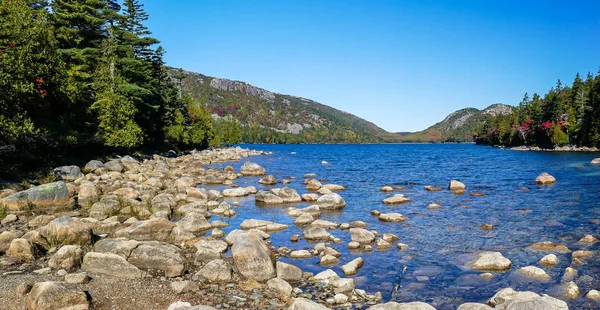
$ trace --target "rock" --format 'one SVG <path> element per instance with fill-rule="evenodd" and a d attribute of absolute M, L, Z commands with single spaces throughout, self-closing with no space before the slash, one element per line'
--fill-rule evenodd
<path fill-rule="evenodd" d="M 457 309 L 458 310 L 492 310 L 494 309 L 485 304 L 475 303 L 463 303 L 465 304 L 461 304 Z"/>
<path fill-rule="evenodd" d="M 376 236 L 371 232 L 362 228 L 351 228 L 350 230 L 351 240 L 357 242 L 361 244 L 369 244 L 373 242 L 375 240 Z"/>
<path fill-rule="evenodd" d="M 240 225 L 240 229 L 244 230 L 257 229 L 264 231 L 280 231 L 289 228 L 289 226 L 282 224 L 274 223 L 270 221 L 253 219 L 245 219 Z"/>
<path fill-rule="evenodd" d="M 249 194 L 246 188 L 240 187 L 236 187 L 238 188 L 231 188 L 223 190 L 222 195 L 225 197 L 239 197 L 246 196 Z"/>
<path fill-rule="evenodd" d="M 540 185 L 544 185 L 556 183 L 556 179 L 551 175 L 545 172 L 543 172 L 535 179 L 535 183 Z"/>
<path fill-rule="evenodd" d="M 199 291 L 199 286 L 194 282 L 187 280 L 183 280 L 185 281 L 177 281 L 171 282 L 171 288 L 176 294 L 180 294 L 184 293 L 193 292 Z"/>
<path fill-rule="evenodd" d="M 511 261 L 503 256 L 500 252 L 484 252 L 478 254 L 476 260 L 472 264 L 472 269 L 476 270 L 489 271 L 501 271 L 510 269 L 512 265 Z"/>
<path fill-rule="evenodd" d="M 295 250 L 290 253 L 290 257 L 293 258 L 298 259 L 302 259 L 311 258 L 313 255 L 307 250 Z"/>
<path fill-rule="evenodd" d="M 288 208 L 287 213 L 290 216 L 294 217 L 298 217 L 304 214 L 309 214 L 314 217 L 312 218 L 317 218 L 321 215 L 321 211 L 319 206 L 317 205 L 312 205 L 305 208 L 300 209 L 292 207 Z"/>
<path fill-rule="evenodd" d="M 429 191 L 441 191 L 442 189 L 442 188 L 429 185 L 428 185 L 424 187 L 424 190 Z"/>
<path fill-rule="evenodd" d="M 34 284 L 27 298 L 27 305 L 29 310 L 87 310 L 90 306 L 87 296 L 85 293 L 75 288 L 68 287 L 59 282 L 47 281 L 49 282 L 39 282 Z"/>
<path fill-rule="evenodd" d="M 420 302 L 399 303 L 393 302 L 389 302 L 384 304 L 378 304 L 367 309 L 372 310 L 435 310 L 435 308 L 426 303 Z"/>
<path fill-rule="evenodd" d="M 577 299 L 581 295 L 580 292 L 579 288 L 576 283 L 571 281 L 565 284 L 564 285 L 564 296 L 569 299 L 573 300 Z"/>
<path fill-rule="evenodd" d="M 196 273 L 196 277 L 200 276 L 207 279 L 212 282 L 227 282 L 231 281 L 232 277 L 232 269 L 230 265 L 224 260 L 220 259 L 216 259 L 209 262 Z"/>
<path fill-rule="evenodd" d="M 526 266 L 528 267 L 523 267 L 517 270 L 517 272 L 527 277 L 535 279 L 541 279 L 543 280 L 550 279 L 550 277 L 544 270 L 534 266 Z"/>
<path fill-rule="evenodd" d="M 18 219 L 17 215 L 13 214 L 7 214 L 5 218 L 0 221 L 0 224 L 3 225 L 7 225 L 18 221 Z"/>
<path fill-rule="evenodd" d="M 589 300 L 594 300 L 592 301 L 600 302 L 600 292 L 597 290 L 592 289 L 586 294 L 585 298 Z"/>
<path fill-rule="evenodd" d="M 302 270 L 299 268 L 293 265 L 278 261 L 276 264 L 276 271 L 277 277 L 282 279 L 290 283 L 298 283 L 302 281 Z"/>
<path fill-rule="evenodd" d="M 173 195 L 166 193 L 161 193 L 163 194 L 156 195 L 151 201 L 151 211 L 154 212 L 165 211 L 169 214 L 171 213 L 173 208 L 177 205 L 177 201 L 175 197 Z"/>
<path fill-rule="evenodd" d="M 402 204 L 410 202 L 412 202 L 412 200 L 406 197 L 402 194 L 397 194 L 383 200 L 383 203 L 386 204 Z"/>
<path fill-rule="evenodd" d="M 562 281 L 567 282 L 565 281 L 570 281 L 576 278 L 578 274 L 578 272 L 576 269 L 569 267 L 568 266 L 565 270 L 565 274 L 563 276 Z"/>
<path fill-rule="evenodd" d="M 274 185 L 277 183 L 276 178 L 272 175 L 267 175 L 259 180 L 259 183 L 265 185 Z"/>
<path fill-rule="evenodd" d="M 28 222 L 27 226 L 34 229 L 46 225 L 56 218 L 55 216 L 49 215 L 39 215 L 34 218 Z"/>
<path fill-rule="evenodd" d="M 390 186 L 384 186 L 382 187 L 381 187 L 380 191 L 385 192 L 392 192 L 395 190 Z"/>
<path fill-rule="evenodd" d="M 227 252 L 228 245 L 226 242 L 218 240 L 199 240 L 195 245 L 197 251 L 195 257 L 195 264 L 200 265 L 213 260 L 221 258 L 221 254 Z"/>
<path fill-rule="evenodd" d="M 306 187 L 308 191 L 318 191 L 322 186 L 321 182 L 317 181 L 319 180 L 312 179 L 306 182 Z"/>
<path fill-rule="evenodd" d="M 185 260 L 179 248 L 171 244 L 161 243 L 157 241 L 150 241 L 148 242 L 141 242 L 131 253 L 127 261 L 138 268 L 159 276 L 174 277 L 181 276 L 184 271 L 184 264 Z"/>
<path fill-rule="evenodd" d="M 339 191 L 343 191 L 347 189 L 343 186 L 335 184 L 325 184 L 320 188 L 324 188 L 330 190 L 332 192 Z"/>
<path fill-rule="evenodd" d="M 316 303 L 309 299 L 303 298 L 295 298 L 293 304 L 287 309 L 290 310 L 327 310 L 330 309 L 326 307 Z"/>
<path fill-rule="evenodd" d="M 114 236 L 123 237 L 140 241 L 152 240 L 165 241 L 169 241 L 171 232 L 176 225 L 167 219 L 161 218 L 156 218 L 147 220 L 135 222 L 128 227 L 117 231 Z"/>
<path fill-rule="evenodd" d="M 304 225 L 312 223 L 314 220 L 313 216 L 307 213 L 305 213 L 295 219 L 294 222 L 295 225 Z"/>
<path fill-rule="evenodd" d="M 376 246 L 378 250 L 385 250 L 391 248 L 392 245 L 388 242 L 382 239 L 378 239 L 376 243 Z"/>
<path fill-rule="evenodd" d="M 559 261 L 558 257 L 554 254 L 549 254 L 545 256 L 538 262 L 542 265 L 549 266 L 553 266 L 558 264 L 559 262 Z"/>
<path fill-rule="evenodd" d="M 236 215 L 236 211 L 233 210 L 231 206 L 226 202 L 221 202 L 218 206 L 218 207 L 212 210 L 211 209 L 211 213 L 219 215 L 222 217 L 232 217 Z"/>
<path fill-rule="evenodd" d="M 48 262 L 48 266 L 54 269 L 63 269 L 70 272 L 78 269 L 83 258 L 83 252 L 80 246 L 74 245 L 65 245 L 60 248 L 52 257 Z"/>
<path fill-rule="evenodd" d="M 17 257 L 21 259 L 30 261 L 35 259 L 37 255 L 36 249 L 34 247 L 27 239 L 17 238 L 12 240 L 8 249 L 5 254 L 8 256 Z"/>
<path fill-rule="evenodd" d="M 106 163 L 105 164 L 109 171 L 118 172 L 120 173 L 124 171 L 125 169 L 125 167 L 117 160 L 112 160 Z"/>
<path fill-rule="evenodd" d="M 318 200 L 319 196 L 320 195 L 312 193 L 308 193 L 306 194 L 302 194 L 301 197 L 302 201 L 311 202 L 316 202 Z"/>
<path fill-rule="evenodd" d="M 541 242 L 537 242 L 532 245 L 527 247 L 527 249 L 544 251 L 548 251 L 560 253 L 566 253 L 570 252 L 570 248 L 569 250 L 565 245 L 561 244 L 556 244 L 550 241 L 545 241 Z"/>
<path fill-rule="evenodd" d="M 298 242 L 298 241 L 300 237 L 300 235 L 298 234 L 294 234 L 290 237 L 290 241 L 293 242 Z"/>
<path fill-rule="evenodd" d="M 454 191 L 461 190 L 465 190 L 466 188 L 466 187 L 462 182 L 455 180 L 451 180 L 449 185 L 448 188 L 449 190 Z"/>
<path fill-rule="evenodd" d="M 266 169 L 257 164 L 252 162 L 245 162 L 240 169 L 240 173 L 245 176 L 254 176 L 265 175 L 266 173 Z"/>
<path fill-rule="evenodd" d="M 394 222 L 398 223 L 399 222 L 403 222 L 407 220 L 407 218 L 401 214 L 399 213 L 383 213 L 378 216 L 378 219 L 384 222 Z"/>
<path fill-rule="evenodd" d="M 286 187 L 282 188 L 276 188 L 271 190 L 273 193 L 282 199 L 284 203 L 294 203 L 301 202 L 302 200 L 299 194 L 298 194 L 296 190 L 295 190 L 291 188 Z"/>
<path fill-rule="evenodd" d="M 589 163 L 592 165 L 600 165 L 600 158 L 596 158 L 594 159 Z"/>
<path fill-rule="evenodd" d="M 90 217 L 99 220 L 103 220 L 113 214 L 117 214 L 121 207 L 120 203 L 116 200 L 110 199 L 104 199 L 93 204 L 91 208 L 88 211 Z"/>
<path fill-rule="evenodd" d="M 54 175 L 60 179 L 67 181 L 73 181 L 83 176 L 79 167 L 73 165 L 71 166 L 63 166 L 55 168 L 53 170 Z"/>
<path fill-rule="evenodd" d="M 107 168 L 101 161 L 95 160 L 91 160 L 85 165 L 84 170 L 85 173 L 91 173 L 98 169 L 104 168 L 102 169 L 107 169 Z"/>
<path fill-rule="evenodd" d="M 278 278 L 273 278 L 269 280 L 268 280 L 266 284 L 269 289 L 273 290 L 286 297 L 290 296 L 292 292 L 292 287 L 289 283 L 282 279 Z"/>
<path fill-rule="evenodd" d="M 274 205 L 283 204 L 284 200 L 280 197 L 269 191 L 259 191 L 256 195 L 255 197 L 255 201 L 260 204 L 270 205 Z"/>
<path fill-rule="evenodd" d="M 244 277 L 258 281 L 265 281 L 276 276 L 276 273 L 273 260 L 269 248 L 263 240 L 258 234 L 251 232 L 237 236 L 231 249 L 234 262 L 240 274 Z"/>
<path fill-rule="evenodd" d="M 361 247 L 360 243 L 355 241 L 352 241 L 348 243 L 347 248 L 350 249 L 357 249 Z"/>
<path fill-rule="evenodd" d="M 347 205 L 343 198 L 339 195 L 335 193 L 330 193 L 324 195 L 320 197 L 319 198 L 316 203 L 318 205 L 320 209 L 327 210 L 338 210 L 343 208 Z"/>
<path fill-rule="evenodd" d="M 489 231 L 493 230 L 494 226 L 491 224 L 483 224 L 478 227 L 481 228 L 483 230 Z"/>
<path fill-rule="evenodd" d="M 332 222 L 324 220 L 319 219 L 314 221 L 311 224 L 311 226 L 325 228 L 333 230 L 337 229 L 339 226 L 339 224 Z"/>
<path fill-rule="evenodd" d="M 198 233 L 206 231 L 212 229 L 212 225 L 208 222 L 205 216 L 199 213 L 193 212 L 186 214 L 181 220 L 177 221 L 176 225 L 181 229 L 190 232 L 194 233 Z"/>
<path fill-rule="evenodd" d="M 82 265 L 82 270 L 91 273 L 102 274 L 111 276 L 136 279 L 139 278 L 147 277 L 148 274 L 127 261 L 125 258 L 117 254 L 109 253 L 88 252 L 84 257 Z"/>
<path fill-rule="evenodd" d="M 81 186 L 80 184 L 77 200 L 79 205 L 86 207 L 88 207 L 99 200 L 100 192 L 95 184 L 91 182 L 82 182 Z"/>
<path fill-rule="evenodd" d="M 584 243 L 591 244 L 598 242 L 598 239 L 592 235 L 587 235 L 585 236 L 579 240 L 580 243 Z"/>
<path fill-rule="evenodd" d="M 326 254 L 321 257 L 320 260 L 319 264 L 322 265 L 330 265 L 337 264 L 339 261 L 340 260 L 336 257 L 332 255 Z"/>
<path fill-rule="evenodd" d="M 87 245 L 92 243 L 92 231 L 90 227 L 81 220 L 77 218 L 73 218 L 66 216 L 52 220 L 45 226 L 40 228 L 39 230 L 42 236 L 51 244 L 59 245 L 64 244 L 70 244 Z"/>
<path fill-rule="evenodd" d="M 488 302 L 488 304 L 496 309 L 507 309 L 547 310 L 567 310 L 569 309 L 566 303 L 558 299 L 549 296 L 545 294 L 541 296 L 535 293 L 527 291 L 521 292 L 514 291 L 512 288 L 506 288 L 497 292 Z"/>
<path fill-rule="evenodd" d="M 348 278 L 339 278 L 335 279 L 331 279 L 330 283 L 334 290 L 335 295 L 336 294 L 340 293 L 349 295 L 354 291 L 355 287 L 354 279 Z"/>
<path fill-rule="evenodd" d="M 225 232 L 218 228 L 213 228 L 211 232 L 211 237 L 218 239 L 223 238 L 225 236 Z"/>
<path fill-rule="evenodd" d="M 362 267 L 364 263 L 363 259 L 359 257 L 353 260 L 342 266 L 341 265 L 341 270 L 343 271 L 346 276 L 350 276 L 356 274 L 358 270 Z"/>
<path fill-rule="evenodd" d="M 84 272 L 79 272 L 81 273 L 77 273 L 69 274 L 65 275 L 65 282 L 71 284 L 84 284 L 88 283 L 90 279 L 88 275 Z"/>
<path fill-rule="evenodd" d="M 335 303 L 338 304 L 346 304 L 344 303 L 348 302 L 348 297 L 346 295 L 342 294 L 335 294 L 334 299 Z"/>
<path fill-rule="evenodd" d="M 309 227 L 303 231 L 303 235 L 304 239 L 314 241 L 326 241 L 331 240 L 332 237 L 330 233 L 322 227 L 317 227 L 311 226 Z"/>
<path fill-rule="evenodd" d="M 72 203 L 67 187 L 63 181 L 59 181 L 57 182 L 49 183 L 34 187 L 23 191 L 17 192 L 7 197 L 0 199 L 0 205 L 4 205 L 9 211 L 18 211 L 23 210 L 31 206 L 35 209 L 41 209 L 51 207 L 61 207 L 70 206 Z"/>
<path fill-rule="evenodd" d="M 440 209 L 443 207 L 436 203 L 432 203 L 430 204 L 426 207 L 426 208 L 430 210 L 435 210 Z"/>
<path fill-rule="evenodd" d="M 382 239 L 386 241 L 387 242 L 394 242 L 399 240 L 400 238 L 395 235 L 391 233 L 384 233 L 382 237 Z"/>
<path fill-rule="evenodd" d="M 574 251 L 572 254 L 572 258 L 584 258 L 593 256 L 593 252 L 588 250 L 577 250 L 579 251 Z"/>

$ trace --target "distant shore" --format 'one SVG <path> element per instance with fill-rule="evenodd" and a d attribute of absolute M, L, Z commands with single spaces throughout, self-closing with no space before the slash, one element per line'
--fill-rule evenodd
<path fill-rule="evenodd" d="M 565 146 L 558 146 L 553 149 L 546 149 L 535 146 L 520 146 L 516 147 L 511 147 L 506 149 L 521 151 L 532 151 L 555 152 L 596 152 L 600 151 L 600 149 L 593 147 L 587 147 Z M 507 148 L 502 146 L 496 146 L 502 148 Z"/>

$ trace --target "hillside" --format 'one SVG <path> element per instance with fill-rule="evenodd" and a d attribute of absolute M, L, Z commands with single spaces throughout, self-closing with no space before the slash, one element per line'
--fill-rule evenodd
<path fill-rule="evenodd" d="M 198 73 L 183 71 L 185 77 L 182 81 L 183 90 L 191 96 L 196 103 L 204 105 L 214 118 L 223 117 L 231 115 L 240 121 L 243 127 L 243 141 L 256 143 L 265 142 L 288 143 L 356 143 L 389 142 L 398 141 L 398 135 L 388 132 L 374 124 L 354 115 L 305 98 L 275 93 L 249 84 L 244 82 L 206 76 Z M 176 70 L 171 68 L 170 71 L 174 77 Z"/>
<path fill-rule="evenodd" d="M 493 117 L 512 113 L 513 108 L 503 104 L 494 104 L 481 111 L 475 108 L 467 108 L 456 111 L 450 114 L 442 121 L 422 131 L 411 134 L 405 135 L 401 138 L 403 142 L 472 142 L 474 133 L 481 129 L 486 119 Z"/>

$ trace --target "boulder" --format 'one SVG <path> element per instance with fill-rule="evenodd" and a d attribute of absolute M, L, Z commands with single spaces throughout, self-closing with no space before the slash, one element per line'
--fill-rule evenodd
<path fill-rule="evenodd" d="M 230 265 L 224 260 L 220 259 L 215 259 L 210 261 L 195 274 L 195 277 L 202 277 L 212 282 L 227 282 L 231 281 L 232 277 L 232 269 Z"/>
<path fill-rule="evenodd" d="M 324 188 L 329 190 L 333 192 L 338 191 L 342 191 L 347 189 L 343 186 L 335 184 L 325 184 L 320 188 Z"/>
<path fill-rule="evenodd" d="M 176 225 L 181 229 L 190 232 L 195 233 L 199 233 L 207 231 L 212 229 L 212 225 L 208 221 L 204 215 L 196 212 L 190 212 L 185 215 L 181 220 L 177 221 Z"/>
<path fill-rule="evenodd" d="M 397 194 L 390 197 L 384 199 L 383 202 L 385 204 L 402 204 L 410 202 L 412 202 L 413 201 L 405 196 L 406 195 L 401 194 Z"/>
<path fill-rule="evenodd" d="M 240 169 L 240 173 L 245 176 L 254 176 L 265 175 L 266 173 L 266 169 L 257 164 L 249 161 L 244 163 Z"/>
<path fill-rule="evenodd" d="M 2 225 L 2 226 L 17 222 L 18 220 L 18 216 L 14 214 L 9 214 L 0 221 L 0 225 Z"/>
<path fill-rule="evenodd" d="M 301 197 L 300 196 L 297 192 L 297 191 L 291 188 L 285 187 L 283 188 L 276 188 L 271 190 L 274 194 L 281 198 L 282 198 L 284 203 L 297 203 L 302 201 Z"/>
<path fill-rule="evenodd" d="M 72 165 L 70 166 L 63 166 L 55 168 L 53 170 L 54 175 L 58 178 L 62 180 L 69 181 L 73 181 L 83 176 L 79 167 L 77 166 Z"/>
<path fill-rule="evenodd" d="M 226 189 L 222 191 L 222 195 L 225 197 L 241 197 L 246 196 L 249 194 L 246 188 L 242 187 L 238 187 L 236 188 L 232 188 Z"/>
<path fill-rule="evenodd" d="M 556 183 L 556 179 L 551 175 L 545 172 L 543 172 L 535 179 L 535 183 L 540 185 L 544 185 Z"/>
<path fill-rule="evenodd" d="M 341 265 L 341 269 L 347 277 L 348 276 L 355 275 L 359 269 L 363 266 L 364 262 L 364 260 L 360 257 L 353 260 L 342 266 Z"/>
<path fill-rule="evenodd" d="M 113 215 L 118 213 L 121 208 L 121 204 L 117 200 L 111 199 L 104 199 L 94 203 L 88 211 L 89 217 L 93 218 L 97 220 L 103 220 Z"/>
<path fill-rule="evenodd" d="M 307 250 L 295 250 L 290 253 L 290 257 L 293 258 L 298 259 L 302 259 L 311 258 L 313 255 Z"/>
<path fill-rule="evenodd" d="M 375 240 L 376 236 L 371 232 L 362 228 L 351 228 L 350 230 L 351 240 L 357 242 L 361 244 L 369 244 L 373 242 Z"/>
<path fill-rule="evenodd" d="M 476 258 L 472 263 L 472 269 L 476 270 L 485 271 L 502 271 L 510 269 L 512 265 L 511 261 L 503 256 L 500 252 L 483 252 L 478 254 Z"/>
<path fill-rule="evenodd" d="M 600 158 L 596 158 L 594 159 L 589 163 L 592 165 L 600 165 Z"/>
<path fill-rule="evenodd" d="M 34 218 L 27 223 L 28 227 L 33 229 L 47 225 L 49 223 L 56 218 L 55 216 L 51 215 L 39 215 Z"/>
<path fill-rule="evenodd" d="M 259 180 L 259 183 L 265 185 L 274 185 L 277 183 L 276 178 L 272 175 L 267 175 Z"/>
<path fill-rule="evenodd" d="M 275 268 L 272 256 L 269 248 L 263 240 L 261 236 L 252 232 L 248 232 L 237 236 L 231 249 L 234 262 L 240 274 L 244 277 L 258 281 L 266 281 L 276 276 Z"/>
<path fill-rule="evenodd" d="M 395 190 L 390 186 L 384 186 L 382 187 L 381 187 L 380 191 L 385 192 L 392 192 Z"/>
<path fill-rule="evenodd" d="M 293 303 L 292 304 L 288 309 L 289 310 L 327 310 L 330 309 L 326 307 L 312 301 L 312 300 L 304 298 L 295 298 Z"/>
<path fill-rule="evenodd" d="M 554 266 L 558 264 L 559 262 L 559 261 L 558 257 L 554 254 L 549 254 L 545 256 L 538 262 L 542 265 L 547 266 Z"/>
<path fill-rule="evenodd" d="M 263 220 L 249 219 L 245 219 L 240 225 L 240 229 L 244 230 L 257 229 L 264 231 L 280 231 L 289 228 L 289 226 L 287 225 L 282 224 L 274 223 L 270 221 Z"/>
<path fill-rule="evenodd" d="M 475 303 L 465 303 L 458 306 L 457 310 L 492 310 L 494 309 L 485 304 Z"/>
<path fill-rule="evenodd" d="M 528 267 L 523 267 L 518 269 L 517 272 L 520 274 L 529 278 L 536 279 L 546 280 L 551 278 L 544 270 L 534 266 L 526 266 Z"/>
<path fill-rule="evenodd" d="M 311 226 L 320 227 L 329 229 L 334 230 L 336 229 L 341 225 L 336 223 L 324 220 L 318 219 L 311 223 Z"/>
<path fill-rule="evenodd" d="M 592 289 L 587 293 L 585 297 L 586 299 L 598 302 L 600 302 L 600 291 Z"/>
<path fill-rule="evenodd" d="M 200 240 L 194 245 L 197 250 L 195 257 L 195 264 L 200 265 L 213 260 L 221 258 L 221 254 L 227 252 L 228 245 L 226 242 L 219 240 Z"/>
<path fill-rule="evenodd" d="M 70 197 L 67 187 L 63 181 L 58 181 L 37 186 L 23 191 L 17 192 L 7 197 L 0 199 L 0 205 L 4 205 L 9 211 L 19 211 L 31 207 L 41 209 L 51 207 L 63 207 L 72 205 L 73 201 Z"/>
<path fill-rule="evenodd" d="M 117 231 L 114 236 L 123 237 L 140 241 L 152 240 L 165 241 L 169 241 L 171 232 L 176 225 L 167 219 L 161 218 L 156 218 L 147 220 L 135 222 L 128 227 Z"/>
<path fill-rule="evenodd" d="M 182 275 L 184 271 L 184 265 L 185 259 L 181 253 L 181 250 L 176 246 L 155 241 L 141 242 L 131 253 L 127 261 L 142 270 L 144 270 L 151 274 L 169 277 L 177 277 Z"/>
<path fill-rule="evenodd" d="M 303 231 L 303 235 L 304 239 L 312 241 L 328 241 L 332 239 L 332 237 L 330 233 L 322 227 L 318 227 L 310 226 Z"/>
<path fill-rule="evenodd" d="M 452 191 L 463 190 L 467 189 L 466 188 L 466 187 L 462 182 L 455 180 L 451 180 L 449 184 L 448 189 Z"/>
<path fill-rule="evenodd" d="M 74 273 L 65 275 L 65 282 L 71 284 L 85 284 L 89 282 L 90 278 L 85 272 L 81 272 L 79 273 Z"/>
<path fill-rule="evenodd" d="M 35 259 L 37 255 L 37 252 L 33 244 L 26 239 L 21 238 L 17 238 L 12 240 L 6 252 L 7 256 L 17 257 L 20 259 L 30 261 Z"/>
<path fill-rule="evenodd" d="M 86 223 L 79 219 L 65 216 L 53 220 L 46 225 L 40 228 L 39 230 L 42 236 L 51 244 L 59 245 L 64 244 L 88 245 L 92 243 L 92 230 Z"/>
<path fill-rule="evenodd" d="M 424 190 L 429 191 L 441 191 L 442 189 L 442 188 L 429 185 L 428 185 L 424 187 Z"/>
<path fill-rule="evenodd" d="M 84 170 L 85 173 L 91 173 L 98 169 L 107 169 L 107 168 L 101 161 L 97 160 L 91 160 L 85 165 Z"/>
<path fill-rule="evenodd" d="M 266 284 L 268 288 L 277 292 L 287 298 L 291 295 L 292 291 L 292 287 L 289 283 L 284 280 L 280 278 L 273 278 L 268 280 Z"/>
<path fill-rule="evenodd" d="M 317 181 L 319 180 L 312 179 L 306 182 L 306 187 L 308 191 L 318 191 L 322 186 L 321 182 Z"/>
<path fill-rule="evenodd" d="M 579 240 L 580 243 L 593 244 L 599 241 L 598 240 L 598 239 L 592 235 L 587 235 L 583 237 Z"/>
<path fill-rule="evenodd" d="M 126 238 L 108 238 L 98 241 L 94 246 L 94 251 L 102 253 L 111 253 L 119 255 L 127 259 L 131 254 L 131 253 L 141 242 L 134 240 L 130 240 Z"/>
<path fill-rule="evenodd" d="M 564 245 L 562 244 L 556 244 L 550 241 L 544 241 L 542 242 L 537 242 L 532 245 L 527 247 L 527 249 L 534 250 L 545 251 L 561 253 L 567 253 L 571 250 Z"/>
<path fill-rule="evenodd" d="M 79 188 L 78 197 L 78 204 L 84 207 L 88 207 L 99 200 L 100 192 L 97 187 L 93 182 L 82 182 Z"/>
<path fill-rule="evenodd" d="M 383 213 L 379 215 L 378 219 L 384 222 L 396 222 L 394 223 L 403 222 L 407 220 L 407 218 L 406 217 L 399 213 Z"/>
<path fill-rule="evenodd" d="M 135 279 L 149 276 L 146 272 L 139 269 L 137 267 L 130 263 L 123 257 L 117 254 L 109 253 L 88 252 L 84 257 L 82 265 L 82 270 L 91 273 L 102 274 L 116 277 L 131 278 Z"/>
<path fill-rule="evenodd" d="M 171 282 L 171 289 L 177 294 L 181 294 L 191 292 L 195 292 L 199 291 L 199 287 L 195 282 L 187 280 L 183 280 L 185 281 L 177 281 Z"/>
<path fill-rule="evenodd" d="M 295 219 L 294 222 L 295 225 L 304 225 L 312 223 L 315 220 L 311 214 L 305 213 Z"/>
<path fill-rule="evenodd" d="M 282 279 L 290 283 L 298 283 L 302 281 L 302 270 L 299 268 L 293 265 L 278 261 L 276 264 L 276 273 L 277 277 Z"/>
<path fill-rule="evenodd" d="M 327 210 L 338 210 L 343 208 L 347 205 L 345 201 L 341 196 L 336 193 L 329 193 L 319 197 L 316 203 L 319 207 L 320 209 Z"/>
<path fill-rule="evenodd" d="M 367 308 L 370 310 L 435 310 L 435 308 L 428 304 L 423 302 L 411 302 L 405 303 L 387 302 L 389 303 L 380 304 Z"/>
<path fill-rule="evenodd" d="M 256 194 L 255 199 L 256 203 L 268 205 L 274 205 L 283 204 L 284 200 L 280 197 L 269 191 L 260 191 Z"/>
<path fill-rule="evenodd" d="M 564 296 L 568 299 L 573 300 L 578 299 L 581 294 L 578 286 L 575 282 L 571 281 L 566 283 L 563 286 L 563 292 Z"/>
<path fill-rule="evenodd" d="M 565 302 L 547 295 L 539 295 L 533 292 L 526 291 L 520 292 L 515 291 L 511 288 L 506 288 L 497 292 L 488 302 L 488 304 L 496 309 L 513 309 L 542 310 L 569 310 L 568 306 Z"/>
<path fill-rule="evenodd" d="M 302 194 L 301 197 L 302 201 L 311 202 L 315 202 L 318 200 L 319 196 L 318 194 L 310 193 L 305 193 L 307 194 Z"/>
<path fill-rule="evenodd" d="M 74 245 L 65 245 L 60 248 L 52 257 L 48 262 L 48 266 L 54 269 L 63 269 L 69 272 L 73 271 L 79 268 L 81 262 L 83 257 L 83 252 L 80 246 Z"/>
<path fill-rule="evenodd" d="M 27 305 L 29 310 L 86 310 L 90 308 L 90 305 L 86 294 L 82 291 L 76 288 L 69 287 L 59 282 L 47 281 L 49 282 L 39 282 L 34 284 L 27 297 Z"/>

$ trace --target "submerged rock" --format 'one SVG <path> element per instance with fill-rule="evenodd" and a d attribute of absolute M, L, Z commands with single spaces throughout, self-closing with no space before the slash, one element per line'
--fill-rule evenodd
<path fill-rule="evenodd" d="M 406 197 L 402 194 L 397 194 L 383 200 L 383 203 L 386 204 L 401 204 L 405 203 L 412 202 L 412 200 Z"/>
<path fill-rule="evenodd" d="M 525 276 L 530 278 L 537 279 L 546 280 L 551 278 L 544 270 L 534 266 L 526 266 L 528 267 L 523 267 L 517 270 L 517 272 Z"/>

